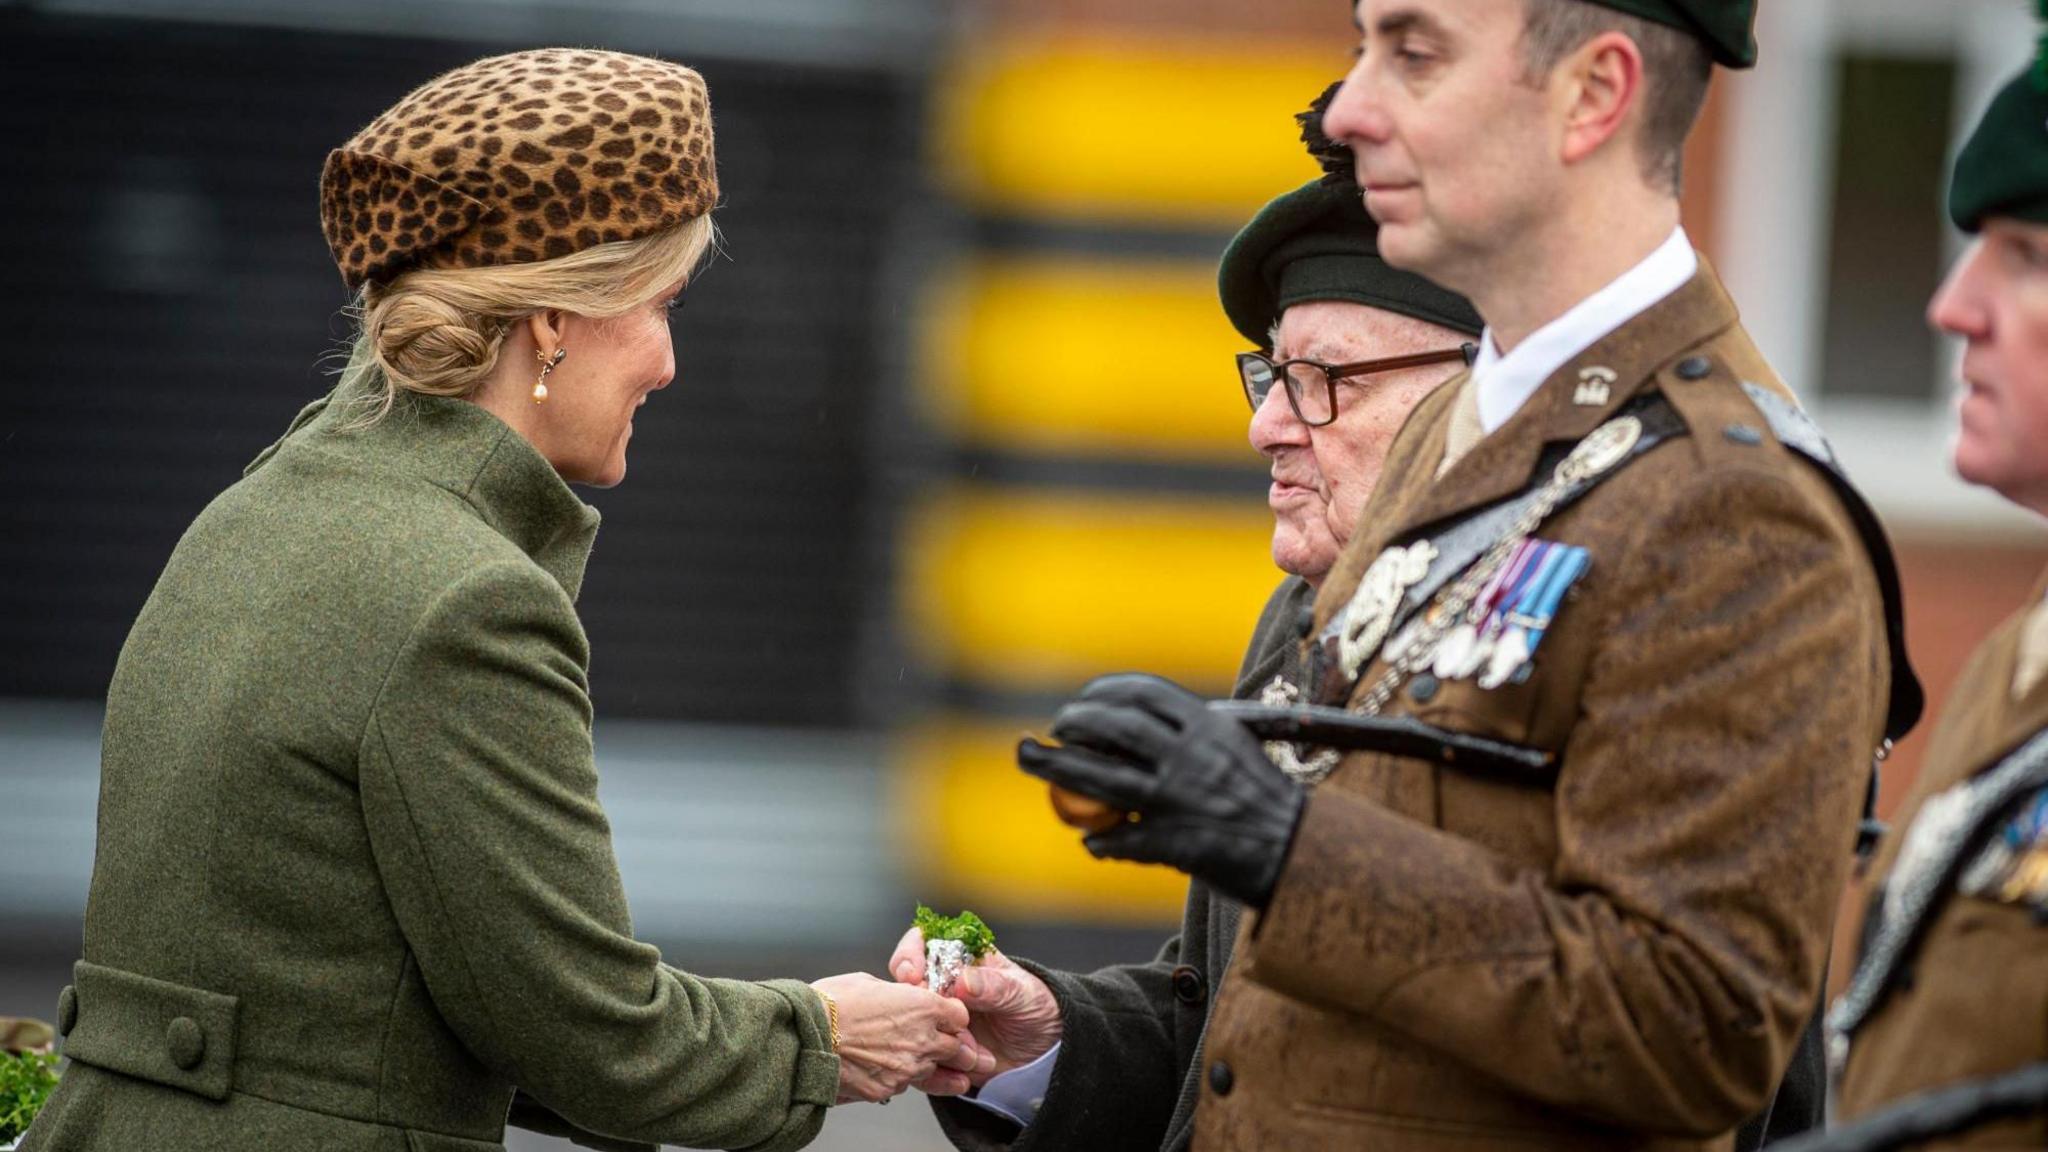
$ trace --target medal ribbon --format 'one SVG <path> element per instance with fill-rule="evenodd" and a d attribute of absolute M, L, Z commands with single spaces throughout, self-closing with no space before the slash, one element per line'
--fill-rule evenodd
<path fill-rule="evenodd" d="M 1530 539 L 1522 542 L 1505 565 L 1492 578 L 1475 601 L 1473 620 L 1486 632 L 1497 631 L 1500 626 L 1495 614 L 1501 604 L 1513 602 L 1533 568 L 1532 560 L 1539 559 L 1545 547 L 1541 541 Z"/>
<path fill-rule="evenodd" d="M 1564 594 L 1586 569 L 1590 559 L 1588 551 L 1583 547 L 1558 545 L 1540 580 L 1533 584 L 1522 611 L 1528 633 L 1530 653 L 1535 652 L 1561 604 Z"/>
<path fill-rule="evenodd" d="M 1671 429 L 1660 427 L 1646 438 L 1643 418 L 1630 411 L 1603 424 L 1578 443 L 1541 486 L 1503 507 L 1513 510 L 1513 518 L 1476 559 L 1466 562 L 1457 577 L 1434 591 L 1433 609 L 1420 617 L 1420 625 L 1401 654 L 1393 658 L 1365 694 L 1351 703 L 1351 710 L 1370 717 L 1379 713 L 1405 678 L 1433 664 L 1437 646 L 1456 623 L 1464 620 L 1480 591 L 1533 534 L 1536 528 L 1555 510 L 1577 497 L 1615 468 L 1669 437 Z M 1344 670 L 1345 680 L 1330 678 L 1320 691 L 1346 695 L 1354 689 L 1357 662 Z"/>
<path fill-rule="evenodd" d="M 1529 600 L 1533 589 L 1539 586 L 1554 564 L 1558 548 L 1556 544 L 1531 537 L 1525 544 L 1527 562 L 1499 603 L 1499 618 L 1496 631 L 1522 622 L 1515 618 L 1524 603 Z"/>

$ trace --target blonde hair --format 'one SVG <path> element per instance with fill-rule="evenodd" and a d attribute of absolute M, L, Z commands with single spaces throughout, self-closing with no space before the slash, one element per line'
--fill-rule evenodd
<path fill-rule="evenodd" d="M 347 426 L 366 427 L 388 415 L 402 392 L 465 398 L 493 372 L 504 340 L 515 320 L 541 310 L 556 309 L 596 319 L 615 318 L 646 302 L 668 285 L 691 277 L 717 242 L 716 230 L 707 214 L 642 238 L 600 244 L 551 260 L 476 268 L 413 269 L 384 284 L 366 284 L 351 309 L 358 326 L 342 375 L 340 393 L 363 410 Z"/>

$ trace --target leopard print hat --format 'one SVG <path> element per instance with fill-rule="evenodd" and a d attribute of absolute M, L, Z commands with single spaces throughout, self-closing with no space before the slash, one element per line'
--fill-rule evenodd
<path fill-rule="evenodd" d="M 709 212 L 718 196 L 707 88 L 700 74 L 680 65 L 618 52 L 556 48 L 489 57 L 447 73 L 418 88 L 327 157 L 321 180 L 322 228 L 346 284 L 352 291 L 416 267 L 472 268 L 556 258 L 602 243 L 643 237 Z"/>

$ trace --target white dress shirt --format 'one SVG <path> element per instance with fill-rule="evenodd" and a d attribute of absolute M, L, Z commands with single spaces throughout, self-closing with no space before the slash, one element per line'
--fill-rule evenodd
<path fill-rule="evenodd" d="M 987 1081 L 975 1095 L 962 1098 L 1026 1127 L 1031 1123 L 1043 1102 L 1060 1048 L 1058 1043 L 1031 1063 L 999 1074 Z"/>
<path fill-rule="evenodd" d="M 1530 335 L 1509 353 L 1500 354 L 1490 327 L 1483 333 L 1472 373 L 1482 429 L 1489 435 L 1507 422 L 1553 373 L 1579 354 L 1691 280 L 1698 270 L 1698 258 L 1682 227 L 1677 229 L 1643 260 Z"/>

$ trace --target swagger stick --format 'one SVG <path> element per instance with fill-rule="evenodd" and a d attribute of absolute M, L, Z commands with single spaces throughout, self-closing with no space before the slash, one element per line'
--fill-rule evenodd
<path fill-rule="evenodd" d="M 1555 756 L 1542 750 L 1443 729 L 1409 717 L 1367 716 L 1332 707 L 1301 704 L 1271 705 L 1239 700 L 1219 700 L 1208 703 L 1210 710 L 1237 720 L 1263 740 L 1281 740 L 1337 748 L 1349 751 L 1370 751 L 1434 761 L 1471 773 L 1493 775 L 1526 782 L 1546 781 L 1555 769 Z"/>
<path fill-rule="evenodd" d="M 1428 760 L 1468 773 L 1493 776 L 1521 783 L 1546 783 L 1556 770 L 1555 756 L 1546 751 L 1443 729 L 1409 717 L 1364 715 L 1332 707 L 1303 704 L 1271 705 L 1239 700 L 1213 700 L 1206 707 L 1239 722 L 1261 740 L 1295 742 L 1353 751 L 1370 751 Z M 1106 803 L 1055 786 L 1050 790 L 1053 807 L 1064 823 L 1093 833 L 1123 823 L 1128 814 Z"/>

